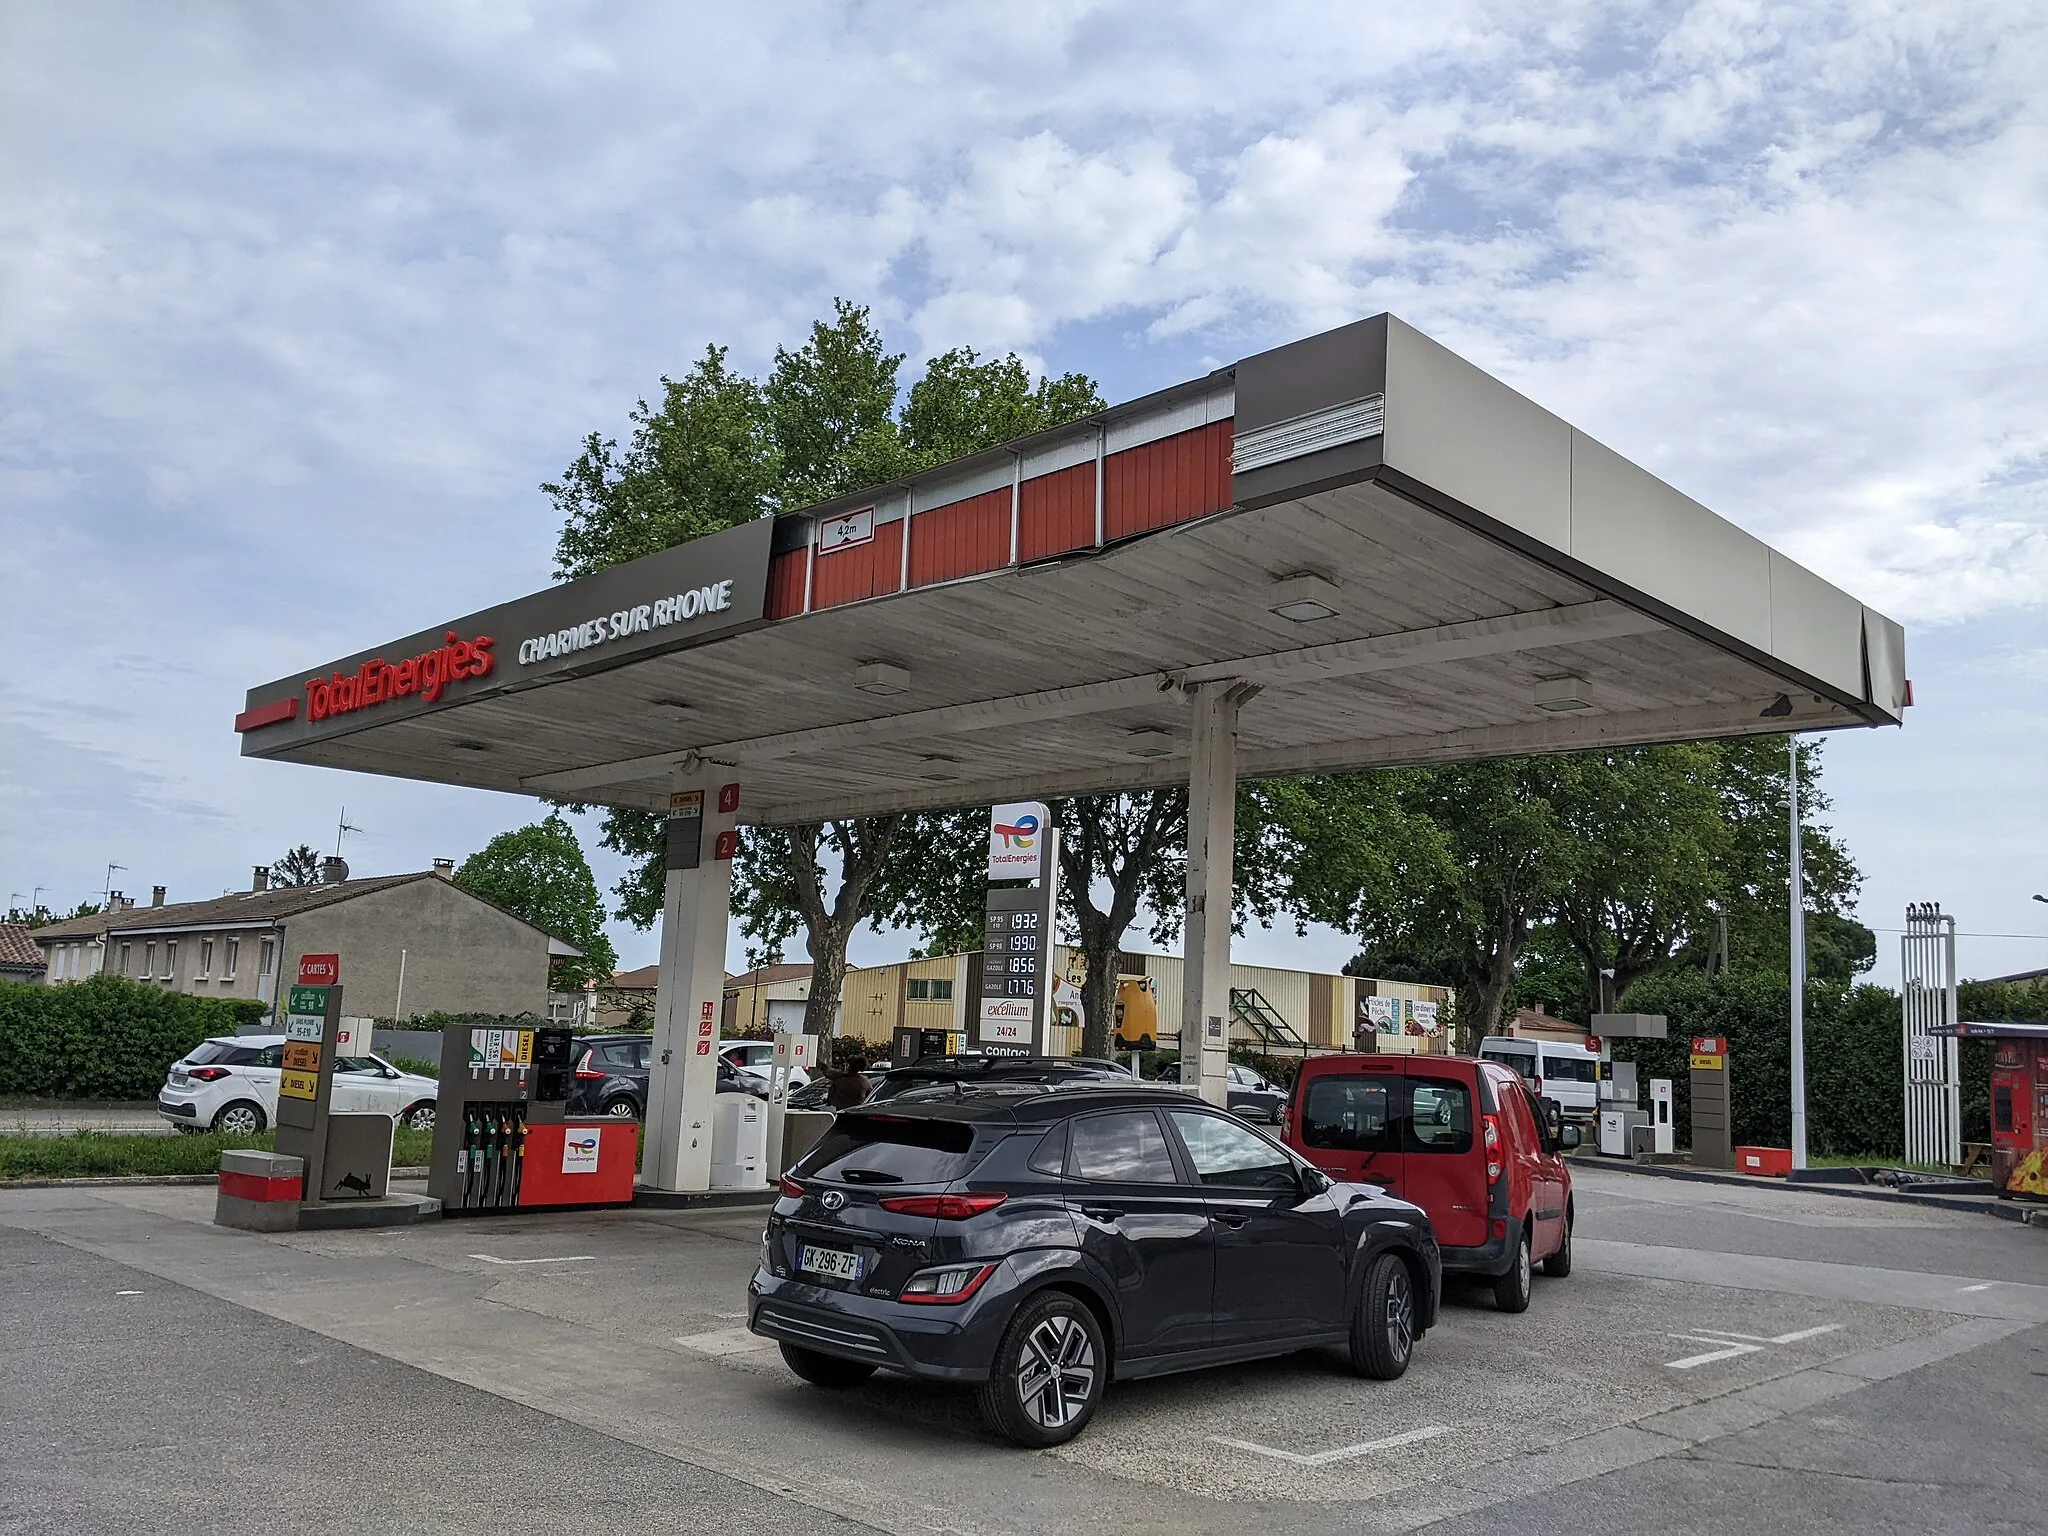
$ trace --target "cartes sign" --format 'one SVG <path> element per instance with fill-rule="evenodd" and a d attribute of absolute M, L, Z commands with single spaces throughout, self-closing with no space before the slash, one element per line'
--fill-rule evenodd
<path fill-rule="evenodd" d="M 339 954 L 309 954 L 301 957 L 298 974 L 298 985 L 305 987 L 326 987 L 339 983 Z M 320 999 L 319 1008 L 325 1008 L 325 996 Z M 319 1011 L 315 1009 L 299 1010 L 294 1006 L 293 1011 Z"/>

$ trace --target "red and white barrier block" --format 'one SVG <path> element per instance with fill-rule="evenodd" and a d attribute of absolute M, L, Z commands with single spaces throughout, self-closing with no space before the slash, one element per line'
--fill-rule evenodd
<path fill-rule="evenodd" d="M 217 1225 L 264 1232 L 296 1230 L 304 1191 L 302 1158 L 253 1149 L 224 1151 L 221 1156 L 215 1219 Z"/>

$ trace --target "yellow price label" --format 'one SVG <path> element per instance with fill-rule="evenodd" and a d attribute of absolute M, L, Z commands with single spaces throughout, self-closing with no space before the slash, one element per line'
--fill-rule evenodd
<path fill-rule="evenodd" d="M 283 1095 L 309 1101 L 317 1098 L 319 1074 L 286 1070 L 281 1073 L 279 1092 Z"/>
<path fill-rule="evenodd" d="M 1693 1053 L 1690 1057 L 1690 1065 L 1693 1070 L 1710 1070 L 1717 1071 L 1725 1069 L 1725 1057 L 1720 1054 Z"/>

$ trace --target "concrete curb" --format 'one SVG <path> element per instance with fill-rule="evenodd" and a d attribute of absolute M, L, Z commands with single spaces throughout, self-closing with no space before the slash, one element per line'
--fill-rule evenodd
<path fill-rule="evenodd" d="M 1629 1174 L 1749 1188 L 1771 1188 L 1843 1198 L 1872 1200 L 1915 1207 L 2008 1215 L 2004 1202 L 1991 1195 L 1975 1196 L 1922 1194 L 1820 1181 L 1790 1182 L 1784 1179 L 1661 1165 L 1645 1165 L 1622 1159 L 1604 1158 L 1600 1159 L 1571 1159 L 1570 1166 L 1611 1170 Z M 2007 1219 L 2026 1220 L 2024 1216 L 2012 1213 Z"/>
<path fill-rule="evenodd" d="M 218 1179 L 217 1171 L 200 1174 L 102 1176 L 61 1179 L 18 1179 L 0 1180 L 0 1193 L 10 1190 L 88 1187 L 125 1187 L 215 1185 Z M 392 1180 L 424 1180 L 429 1174 L 425 1166 L 392 1167 L 390 1174 Z"/>
<path fill-rule="evenodd" d="M 689 1193 L 636 1189 L 632 1203 L 633 1208 L 668 1209 L 683 1209 L 763 1206 L 773 1204 L 779 1197 L 777 1189 L 771 1187 L 758 1190 L 695 1192 Z"/>

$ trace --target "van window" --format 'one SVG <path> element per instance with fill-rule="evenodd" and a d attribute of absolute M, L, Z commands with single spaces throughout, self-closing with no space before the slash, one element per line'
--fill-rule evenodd
<path fill-rule="evenodd" d="M 1597 1081 L 1597 1063 L 1594 1059 L 1545 1052 L 1542 1061 L 1542 1077 L 1548 1081 L 1593 1083 Z"/>
<path fill-rule="evenodd" d="M 1411 1112 L 1407 1120 L 1409 1135 L 1404 1150 L 1408 1152 L 1461 1154 L 1470 1151 L 1473 1144 L 1470 1090 L 1462 1083 L 1443 1079 L 1410 1077 Z"/>
<path fill-rule="evenodd" d="M 1392 1101 L 1400 1080 L 1381 1074 L 1324 1074 L 1313 1077 L 1303 1101 L 1300 1135 L 1305 1146 L 1332 1151 L 1392 1152 L 1398 1147 L 1398 1133 L 1393 1122 Z"/>
<path fill-rule="evenodd" d="M 1525 1078 L 1532 1079 L 1537 1075 L 1536 1048 L 1533 1044 L 1489 1044 L 1482 1047 L 1481 1054 L 1482 1059 L 1497 1061 L 1507 1065 Z"/>

